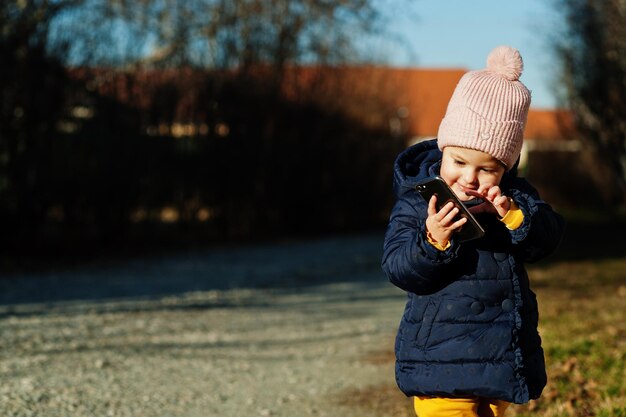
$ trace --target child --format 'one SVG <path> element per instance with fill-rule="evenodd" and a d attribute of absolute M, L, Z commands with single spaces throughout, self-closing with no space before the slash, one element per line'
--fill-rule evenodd
<path fill-rule="evenodd" d="M 525 180 L 516 176 L 516 168 L 522 145 L 523 131 L 530 102 L 530 92 L 518 79 L 524 67 L 519 51 L 502 45 L 492 51 L 487 60 L 487 70 L 467 72 L 458 83 L 439 128 L 438 138 L 413 145 L 399 155 L 394 166 L 394 189 L 397 196 L 385 237 L 382 267 L 392 283 L 408 292 L 408 300 L 396 338 L 396 381 L 406 396 L 414 396 L 415 410 L 419 417 L 442 416 L 502 416 L 509 403 L 525 403 L 538 397 L 546 383 L 544 357 L 537 328 L 538 316 L 536 297 L 530 289 L 524 263 L 539 260 L 555 250 L 563 234 L 564 222 Z M 458 210 L 449 203 L 436 212 L 436 196 L 426 203 L 415 190 L 416 183 L 439 174 L 477 218 L 487 233 L 481 238 L 460 243 L 454 236 L 466 220 L 452 220 Z"/>

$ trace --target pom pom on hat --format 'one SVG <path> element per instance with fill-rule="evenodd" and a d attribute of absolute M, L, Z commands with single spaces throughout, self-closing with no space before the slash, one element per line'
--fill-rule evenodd
<path fill-rule="evenodd" d="M 508 46 L 499 46 L 491 51 L 491 52 L 487 58 L 487 69 L 491 71 L 499 74 L 511 81 L 517 81 L 521 75 L 523 70 L 523 61 L 518 50 Z"/>
<path fill-rule="evenodd" d="M 531 92 L 518 80 L 523 70 L 523 60 L 518 50 L 509 46 L 499 46 L 491 51 L 487 59 L 487 68 L 483 70 L 471 71 L 463 75 L 456 87 L 447 107 L 446 113 L 439 127 L 438 138 L 438 147 L 443 150 L 447 146 L 463 147 L 486 152 L 500 161 L 509 169 L 513 166 L 521 153 L 523 134 L 531 99 Z"/>

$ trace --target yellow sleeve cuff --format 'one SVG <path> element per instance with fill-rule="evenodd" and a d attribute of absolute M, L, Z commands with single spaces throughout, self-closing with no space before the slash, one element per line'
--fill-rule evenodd
<path fill-rule="evenodd" d="M 445 251 L 446 250 L 450 247 L 451 243 L 450 241 L 447 242 L 443 245 L 436 241 L 434 239 L 428 230 L 426 234 L 428 242 L 432 245 L 437 249 L 441 251 Z"/>
<path fill-rule="evenodd" d="M 514 230 L 520 227 L 524 219 L 524 215 L 522 211 L 512 199 L 510 201 L 510 206 L 509 210 L 504 217 L 500 219 L 505 225 L 509 230 Z"/>

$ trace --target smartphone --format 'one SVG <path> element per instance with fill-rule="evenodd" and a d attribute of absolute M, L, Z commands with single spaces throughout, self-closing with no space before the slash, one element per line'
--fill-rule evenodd
<path fill-rule="evenodd" d="M 458 214 L 454 217 L 454 222 L 464 217 L 468 219 L 460 229 L 455 230 L 456 237 L 460 242 L 464 242 L 482 237 L 486 233 L 473 215 L 463 204 L 459 199 L 454 192 L 440 176 L 435 176 L 419 183 L 414 188 L 428 204 L 432 195 L 437 195 L 437 201 L 436 208 L 438 212 L 445 204 L 452 201 L 459 210 Z"/>

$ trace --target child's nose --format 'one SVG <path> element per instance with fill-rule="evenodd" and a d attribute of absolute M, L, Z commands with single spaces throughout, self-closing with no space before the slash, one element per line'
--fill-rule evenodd
<path fill-rule="evenodd" d="M 464 170 L 463 175 L 464 182 L 468 185 L 476 185 L 477 183 L 477 178 L 478 178 L 474 170 Z"/>

